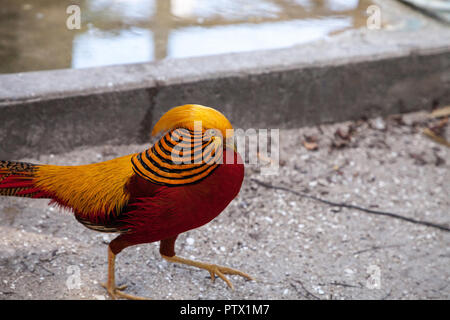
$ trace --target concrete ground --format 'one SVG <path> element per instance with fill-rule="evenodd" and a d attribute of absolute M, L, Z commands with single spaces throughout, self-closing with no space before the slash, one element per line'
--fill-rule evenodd
<path fill-rule="evenodd" d="M 239 195 L 221 215 L 209 224 L 181 235 L 176 246 L 179 256 L 235 267 L 254 276 L 257 281 L 247 281 L 237 276 L 230 277 L 236 289 L 232 291 L 219 279 L 212 284 L 206 271 L 167 263 L 160 258 L 157 244 L 147 244 L 125 249 L 118 257 L 116 277 L 118 284 L 129 284 L 125 292 L 157 299 L 450 299 L 450 233 L 434 228 L 355 210 L 335 207 L 279 190 L 268 189 L 252 181 L 256 179 L 333 201 L 350 203 L 371 209 L 391 212 L 415 219 L 450 225 L 450 156 L 448 148 L 429 139 L 422 134 L 422 127 L 438 125 L 440 120 L 429 120 L 426 114 L 420 112 L 401 116 L 280 131 L 280 170 L 276 176 L 262 176 L 258 167 L 248 165 L 243 187 Z M 97 233 L 83 227 L 68 213 L 47 206 L 47 201 L 17 198 L 0 198 L 0 299 L 108 299 L 99 283 L 106 279 L 106 248 L 113 235 Z M 147 145 L 105 146 L 80 149 L 62 155 L 43 155 L 37 159 L 24 159 L 29 162 L 77 165 L 105 160 L 144 149 Z M 445 131 L 445 122 L 439 124 Z"/>

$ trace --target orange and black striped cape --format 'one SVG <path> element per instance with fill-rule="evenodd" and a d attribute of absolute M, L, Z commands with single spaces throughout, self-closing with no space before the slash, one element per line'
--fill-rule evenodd
<path fill-rule="evenodd" d="M 210 175 L 218 166 L 222 160 L 223 148 L 221 142 L 216 143 L 217 137 L 206 131 L 194 131 L 182 128 L 178 128 L 168 133 L 164 136 L 151 148 L 143 152 L 134 155 L 131 160 L 134 172 L 141 177 L 153 183 L 170 186 L 178 186 L 190 184 L 198 182 Z"/>

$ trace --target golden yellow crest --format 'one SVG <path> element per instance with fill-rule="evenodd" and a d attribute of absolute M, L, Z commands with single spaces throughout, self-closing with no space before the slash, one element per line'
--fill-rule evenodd
<path fill-rule="evenodd" d="M 200 105 L 192 104 L 187 105 L 179 106 L 172 109 L 165 113 L 155 125 L 152 131 L 152 135 L 156 135 L 161 132 L 165 132 L 177 128 L 184 128 L 194 130 L 196 122 L 201 122 L 201 129 L 205 130 L 212 129 L 218 129 L 223 137 L 227 137 L 227 129 L 229 135 L 232 134 L 233 127 L 227 118 L 220 112 L 212 108 Z"/>

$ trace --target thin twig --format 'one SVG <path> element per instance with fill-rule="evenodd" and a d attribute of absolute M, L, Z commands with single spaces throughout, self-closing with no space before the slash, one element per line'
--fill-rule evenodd
<path fill-rule="evenodd" d="M 352 254 L 355 255 L 356 255 L 367 252 L 372 251 L 383 249 L 390 248 L 400 247 L 404 245 L 388 245 L 386 246 L 372 246 L 371 248 L 360 250 Z"/>
<path fill-rule="evenodd" d="M 292 283 L 289 284 L 295 289 L 297 293 L 304 297 L 304 298 L 309 299 L 309 295 L 308 293 L 304 294 L 303 292 L 300 292 L 298 288 Z"/>
<path fill-rule="evenodd" d="M 321 300 L 320 298 L 313 294 L 305 288 L 305 287 L 302 281 L 296 279 L 296 280 L 293 281 L 298 282 L 296 283 L 300 284 L 301 288 L 306 292 L 306 295 L 304 295 L 306 298 L 311 297 L 315 298 L 317 300 Z M 291 286 L 293 286 L 297 291 L 297 288 L 291 281 Z"/>
<path fill-rule="evenodd" d="M 393 218 L 413 223 L 427 226 L 431 227 L 445 231 L 450 232 L 450 227 L 443 225 L 435 223 L 422 220 L 418 220 L 400 215 L 399 214 L 383 211 L 379 211 L 365 208 L 351 204 L 335 202 L 327 200 L 311 195 L 293 190 L 289 188 L 280 186 L 275 186 L 253 178 L 251 178 L 251 182 L 252 181 L 266 188 L 278 190 L 282 190 L 296 195 L 300 197 L 304 197 L 332 206 L 358 210 L 364 212 L 375 215 L 387 216 Z"/>
<path fill-rule="evenodd" d="M 336 282 L 330 282 L 332 283 L 328 283 L 328 285 L 340 286 L 344 287 L 355 288 L 363 288 L 360 286 L 352 285 L 344 283 Z"/>

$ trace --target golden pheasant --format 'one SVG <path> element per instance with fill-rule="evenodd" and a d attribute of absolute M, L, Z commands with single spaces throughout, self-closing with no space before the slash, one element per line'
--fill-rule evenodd
<path fill-rule="evenodd" d="M 212 281 L 217 276 L 224 280 L 230 288 L 234 287 L 224 274 L 239 275 L 252 280 L 248 274 L 226 267 L 184 259 L 175 255 L 175 242 L 179 234 L 206 224 L 220 214 L 239 193 L 244 175 L 244 165 L 235 147 L 232 126 L 225 116 L 213 108 L 197 105 L 184 105 L 172 109 L 162 116 L 153 128 L 152 135 L 163 133 L 162 138 L 150 148 L 142 152 L 99 163 L 77 166 L 42 165 L 8 161 L 0 161 L 0 195 L 50 199 L 52 203 L 72 210 L 76 219 L 86 227 L 102 232 L 120 233 L 108 246 L 108 281 L 103 285 L 113 299 L 120 297 L 134 299 L 140 298 L 123 292 L 124 287 L 116 287 L 114 273 L 116 255 L 129 246 L 160 241 L 160 253 L 167 261 L 195 266 L 209 271 Z"/>

